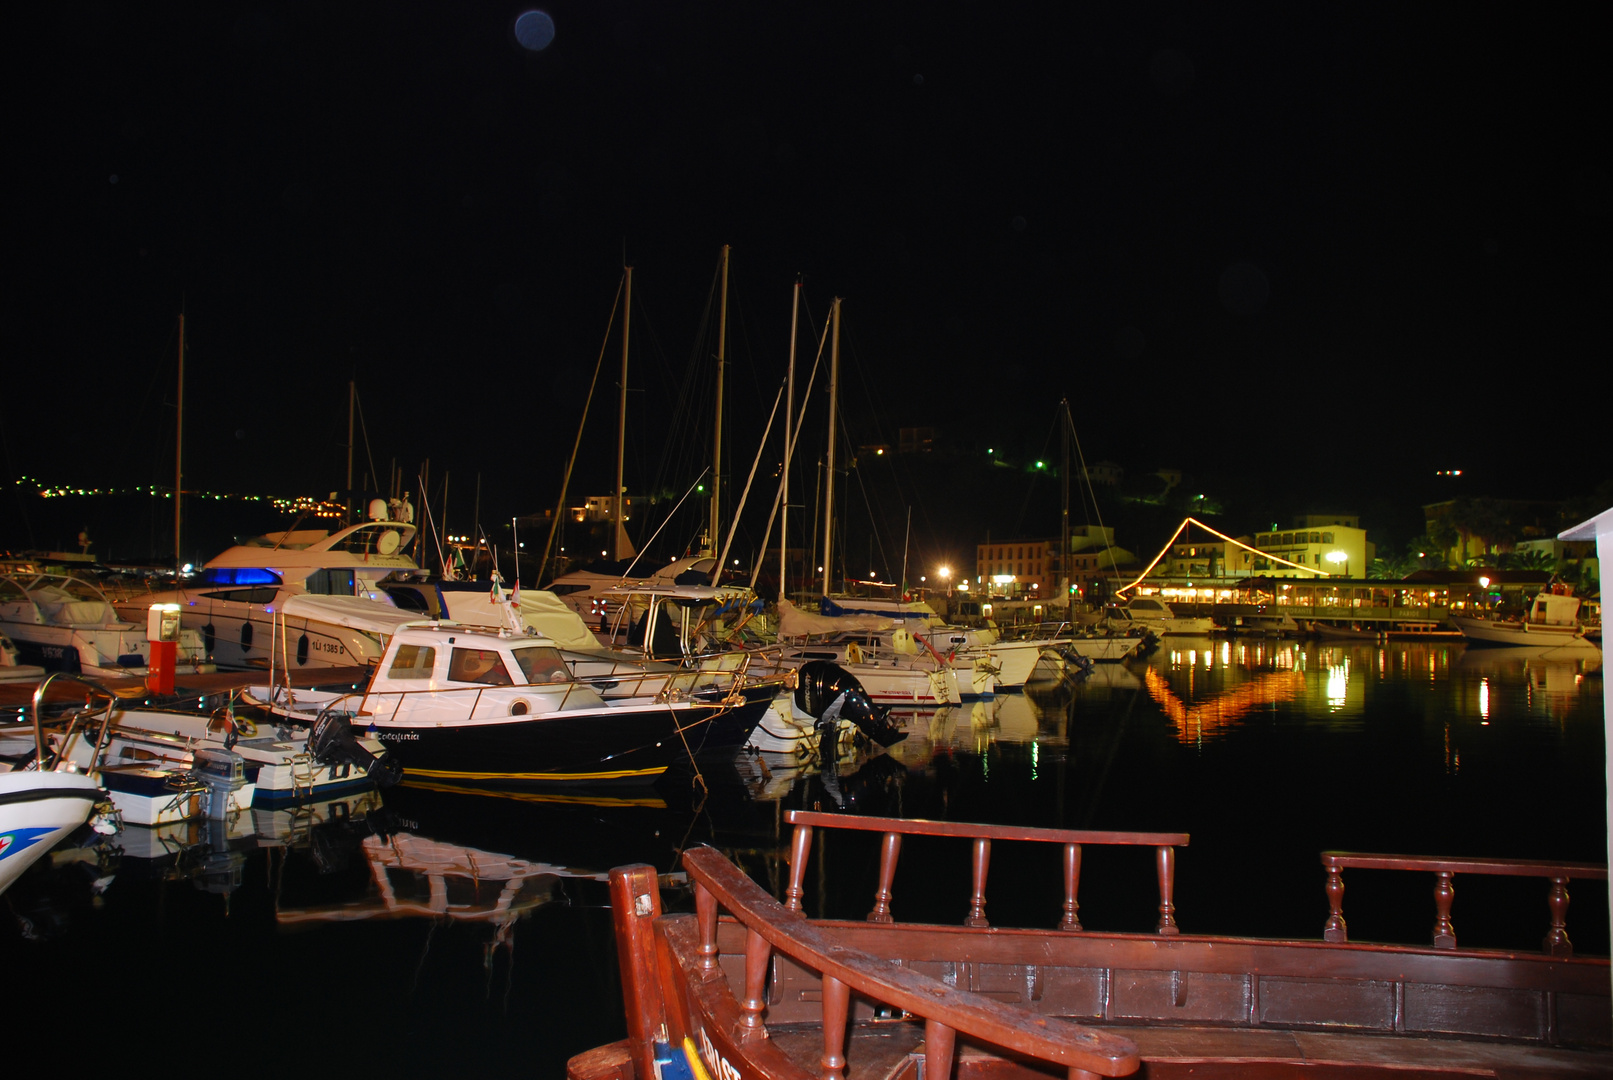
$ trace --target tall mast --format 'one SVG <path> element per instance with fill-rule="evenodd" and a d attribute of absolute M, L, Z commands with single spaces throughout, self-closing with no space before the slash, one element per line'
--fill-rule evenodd
<path fill-rule="evenodd" d="M 780 569 L 779 594 L 781 599 L 787 598 L 787 527 L 790 460 L 792 449 L 794 383 L 799 301 L 801 284 L 798 279 L 792 294 L 792 312 L 786 398 L 786 413 L 784 433 L 784 453 L 781 477 Z"/>
<path fill-rule="evenodd" d="M 347 454 L 345 505 L 350 519 L 352 511 L 353 473 L 354 423 L 354 411 L 356 392 L 356 381 L 350 379 L 349 386 L 349 400 Z"/>
<path fill-rule="evenodd" d="M 176 571 L 183 569 L 181 533 L 183 423 L 184 411 L 185 317 L 183 310 L 179 316 L 176 445 L 176 468 L 174 490 L 174 550 Z"/>
<path fill-rule="evenodd" d="M 831 312 L 832 335 L 830 387 L 824 535 L 824 563 L 822 583 L 822 595 L 826 597 L 830 594 L 832 570 L 832 531 L 834 496 L 834 478 L 838 397 L 839 359 L 841 298 L 837 297 L 833 300 Z"/>
<path fill-rule="evenodd" d="M 625 436 L 627 403 L 629 343 L 632 267 L 628 266 L 625 271 L 626 275 L 622 337 L 622 365 L 621 369 L 618 437 L 613 513 L 612 558 L 619 561 L 624 557 L 620 546 L 624 536 L 623 511 Z"/>
<path fill-rule="evenodd" d="M 1072 423 L 1067 398 L 1060 401 L 1060 419 L 1062 464 L 1061 470 L 1062 489 L 1060 569 L 1062 597 L 1066 611 L 1066 621 L 1070 620 L 1072 605 L 1070 588 L 1071 576 L 1069 571 L 1070 551 L 1069 499 L 1070 495 L 1070 461 L 1069 448 Z"/>
<path fill-rule="evenodd" d="M 721 295 L 719 317 L 715 404 L 715 430 L 712 473 L 713 477 L 710 516 L 711 543 L 714 551 L 719 541 L 720 533 L 720 498 L 722 471 L 723 400 L 728 289 L 728 275 L 730 246 L 725 244 L 721 250 Z"/>

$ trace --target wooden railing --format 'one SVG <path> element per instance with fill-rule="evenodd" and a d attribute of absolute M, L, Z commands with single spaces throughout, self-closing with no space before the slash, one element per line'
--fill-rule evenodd
<path fill-rule="evenodd" d="M 963 924 L 974 929 L 987 927 L 985 890 L 993 841 L 1029 841 L 1061 844 L 1064 848 L 1063 875 L 1065 898 L 1059 931 L 1080 931 L 1078 895 L 1083 845 L 1117 845 L 1154 847 L 1159 896 L 1157 934 L 1178 935 L 1173 898 L 1176 847 L 1187 847 L 1190 834 L 1071 830 L 858 816 L 798 810 L 786 813 L 786 821 L 795 826 L 790 855 L 790 874 L 785 906 L 794 911 L 802 911 L 803 881 L 814 828 L 826 828 L 881 832 L 882 836 L 879 876 L 873 907 L 866 918 L 871 922 L 891 922 L 892 887 L 903 835 L 916 835 L 965 838 L 972 841 L 972 865 L 970 911 Z"/>
<path fill-rule="evenodd" d="M 1012 1007 L 938 981 L 854 949 L 775 900 L 714 849 L 702 847 L 685 852 L 683 863 L 694 885 L 701 969 L 714 975 L 718 972 L 718 910 L 726 911 L 745 927 L 744 996 L 739 1002 L 741 1027 L 754 1030 L 762 1027 L 769 965 L 775 951 L 821 974 L 823 1053 L 820 1064 L 824 1080 L 842 1080 L 846 1070 L 847 1030 L 853 993 L 897 1009 L 924 1022 L 925 1077 L 950 1077 L 958 1035 L 1066 1068 L 1070 1080 L 1132 1074 L 1139 1066 L 1138 1050 L 1130 1040 Z"/>
<path fill-rule="evenodd" d="M 1348 939 L 1342 908 L 1344 889 L 1342 871 L 1345 867 L 1433 872 L 1436 920 L 1431 934 L 1435 949 L 1456 949 L 1455 930 L 1450 917 L 1455 893 L 1453 882 L 1456 873 L 1488 875 L 1538 877 L 1550 882 L 1547 899 L 1551 925 L 1542 943 L 1542 951 L 1553 956 L 1571 956 L 1573 951 L 1565 928 L 1569 897 L 1566 886 L 1571 878 L 1607 880 L 1608 868 L 1604 865 L 1517 859 L 1444 858 L 1340 852 L 1323 852 L 1320 859 L 1328 872 L 1326 887 L 1331 913 L 1322 936 L 1329 943 L 1345 943 Z"/>

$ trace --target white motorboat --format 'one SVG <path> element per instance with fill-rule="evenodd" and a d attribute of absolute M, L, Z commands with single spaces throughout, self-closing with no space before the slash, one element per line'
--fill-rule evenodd
<path fill-rule="evenodd" d="M 8 636 L 0 631 L 0 682 L 31 682 L 43 678 L 46 673 L 42 665 L 22 664 L 18 649 Z"/>
<path fill-rule="evenodd" d="M 1109 614 L 1110 623 L 1121 629 L 1128 629 L 1134 626 L 1153 631 L 1157 636 L 1176 635 L 1202 635 L 1211 633 L 1214 629 L 1213 621 L 1207 616 L 1192 617 L 1179 615 L 1164 601 L 1154 597 L 1135 597 L 1125 604 L 1111 610 Z"/>
<path fill-rule="evenodd" d="M 629 695 L 609 701 L 589 682 L 579 679 L 555 643 L 533 632 L 442 622 L 419 622 L 395 626 L 386 652 L 363 692 L 344 694 L 264 688 L 251 692 L 256 700 L 284 716 L 310 721 L 329 714 L 349 717 L 381 741 L 411 776 L 470 785 L 494 784 L 599 783 L 653 780 L 672 765 L 700 752 L 733 751 L 742 746 L 777 690 L 777 684 L 736 682 L 712 689 L 664 680 L 655 696 Z M 303 596 L 287 599 L 287 614 L 324 613 L 332 597 Z"/>
<path fill-rule="evenodd" d="M 388 520 L 388 504 L 378 499 L 371 503 L 369 520 L 336 531 L 296 530 L 266 534 L 229 548 L 205 565 L 194 584 L 145 594 L 117 604 L 124 617 L 142 621 L 152 603 L 178 603 L 184 630 L 196 635 L 207 655 L 223 670 L 248 670 L 283 664 L 296 668 L 375 664 L 385 645 L 375 634 L 282 613 L 284 598 L 306 594 L 360 597 L 389 605 L 415 605 L 414 617 L 423 617 L 418 591 L 397 587 L 388 578 L 422 572 L 406 550 L 417 532 L 413 524 Z"/>
<path fill-rule="evenodd" d="M 1593 639 L 1579 618 L 1582 605 L 1581 598 L 1561 593 L 1543 592 L 1536 596 L 1527 615 L 1521 619 L 1496 620 L 1451 615 L 1451 621 L 1469 642 L 1480 644 L 1553 648 L 1600 649 L 1599 640 Z"/>
<path fill-rule="evenodd" d="M 70 726 L 52 742 L 59 755 L 84 771 L 97 773 L 123 819 L 132 825 L 159 826 L 201 817 L 216 817 L 325 800 L 395 782 L 397 773 L 379 741 L 365 737 L 348 741 L 337 727 L 315 730 L 257 723 L 246 713 L 227 707 L 210 714 L 140 709 L 115 710 L 102 730 L 91 723 Z"/>
<path fill-rule="evenodd" d="M 0 578 L 0 628 L 16 643 L 22 661 L 54 671 L 102 677 L 146 674 L 150 654 L 143 609 L 138 621 L 126 621 L 95 583 L 77 576 L 39 573 Z M 199 671 L 210 670 L 201 636 L 193 630 L 182 632 L 178 647 L 178 664 Z"/>
<path fill-rule="evenodd" d="M 45 687 L 57 676 L 49 676 L 36 688 L 33 699 L 33 755 L 25 760 L 0 765 L 0 813 L 0 893 L 10 886 L 25 870 L 69 834 L 96 815 L 96 830 L 105 833 L 116 832 L 118 824 L 105 791 L 95 777 L 79 772 L 72 763 L 49 754 L 39 715 Z"/>

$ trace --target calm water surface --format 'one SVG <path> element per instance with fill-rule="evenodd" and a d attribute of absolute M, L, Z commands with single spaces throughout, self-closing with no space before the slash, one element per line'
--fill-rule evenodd
<path fill-rule="evenodd" d="M 906 715 L 911 736 L 887 755 L 845 762 L 827 777 L 742 761 L 704 770 L 705 800 L 686 776 L 667 780 L 656 792 L 609 802 L 475 795 L 408 787 L 299 816 L 283 814 L 234 823 L 228 834 L 126 832 L 119 852 L 58 851 L 0 898 L 11 923 L 0 936 L 0 963 L 28 1018 L 59 1032 L 91 1010 L 97 1043 L 197 1053 L 244 1075 L 345 1073 L 358 1068 L 496 1070 L 558 1078 L 569 1055 L 624 1032 L 602 870 L 635 860 L 670 870 L 690 842 L 717 843 L 767 886 L 782 890 L 783 811 L 803 807 L 999 823 L 1192 833 L 1178 866 L 1178 922 L 1188 931 L 1317 937 L 1327 913 L 1318 852 L 1328 849 L 1605 861 L 1601 655 L 1550 660 L 1444 643 L 1341 644 L 1174 637 L 1144 663 L 1103 667 L 1089 682 Z M 1533 948 L 1546 928 L 1542 882 L 1459 878 L 1454 920 L 1464 943 Z M 1145 850 L 1086 849 L 1080 917 L 1092 929 L 1147 930 L 1156 916 L 1152 864 Z M 1059 916 L 1058 851 L 1049 845 L 1001 845 L 994 850 L 987 913 L 999 925 L 1051 926 Z M 1353 938 L 1420 942 L 1433 919 L 1426 876 L 1350 872 L 1345 907 Z M 909 840 L 894 888 L 897 918 L 960 921 L 967 909 L 967 847 L 960 842 Z M 810 912 L 857 918 L 870 906 L 876 862 L 872 836 L 823 838 L 815 852 L 807 899 Z M 1608 951 L 1606 897 L 1589 882 L 1574 888 L 1569 930 L 1581 952 Z"/>

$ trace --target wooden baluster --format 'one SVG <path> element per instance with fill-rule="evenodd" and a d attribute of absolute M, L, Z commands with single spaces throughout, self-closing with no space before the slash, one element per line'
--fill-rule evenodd
<path fill-rule="evenodd" d="M 798 912 L 803 910 L 802 900 L 804 875 L 811 843 L 813 827 L 809 825 L 796 825 L 791 844 L 789 883 L 786 892 L 786 908 Z"/>
<path fill-rule="evenodd" d="M 972 889 L 970 914 L 964 921 L 965 926 L 973 928 L 987 928 L 990 924 L 984 915 L 985 901 L 985 886 L 988 872 L 991 847 L 991 841 L 986 838 L 978 838 L 974 841 L 972 867 Z"/>
<path fill-rule="evenodd" d="M 1078 919 L 1078 891 L 1082 852 L 1081 845 L 1072 843 L 1065 845 L 1063 862 L 1065 894 L 1064 913 L 1058 927 L 1060 931 L 1080 931 L 1082 927 Z"/>
<path fill-rule="evenodd" d="M 637 1075 L 654 1076 L 654 1041 L 667 1022 L 665 1002 L 661 994 L 654 934 L 654 921 L 661 913 L 656 869 L 650 865 L 638 864 L 612 869 L 609 877 L 612 917 L 616 933 L 617 951 L 627 1023 L 628 1042 Z"/>
<path fill-rule="evenodd" d="M 696 881 L 694 889 L 694 894 L 700 939 L 698 950 L 702 969 L 709 972 L 716 969 L 719 947 L 716 940 L 717 918 L 716 897 L 707 889 Z"/>
<path fill-rule="evenodd" d="M 823 1080 L 844 1080 L 846 1035 L 850 1002 L 850 988 L 848 984 L 825 974 L 822 980 L 821 994 L 822 1000 L 822 1024 L 824 1052 L 821 1062 Z"/>
<path fill-rule="evenodd" d="M 874 907 L 867 916 L 867 921 L 878 923 L 890 923 L 894 921 L 890 913 L 891 890 L 901 843 L 901 833 L 889 832 L 883 835 L 879 876 L 879 883 Z"/>
<path fill-rule="evenodd" d="M 759 1028 L 762 1024 L 762 1014 L 766 1006 L 766 989 L 768 968 L 771 957 L 771 946 L 759 932 L 748 929 L 745 959 L 745 999 L 740 1003 L 743 1024 L 748 1028 Z"/>
<path fill-rule="evenodd" d="M 1434 898 L 1436 910 L 1436 923 L 1433 929 L 1433 947 L 1443 949 L 1454 949 L 1456 945 L 1456 937 L 1450 915 L 1454 897 L 1453 872 L 1435 872 Z"/>
<path fill-rule="evenodd" d="M 1173 901 L 1174 875 L 1174 847 L 1165 844 L 1157 849 L 1157 872 L 1160 900 L 1159 910 L 1160 918 L 1156 932 L 1161 935 L 1175 935 L 1181 932 L 1174 919 L 1175 907 Z"/>
<path fill-rule="evenodd" d="M 1342 880 L 1342 869 L 1336 862 L 1330 861 L 1327 863 L 1328 875 L 1326 888 L 1331 914 L 1324 927 L 1323 940 L 1330 943 L 1344 943 L 1348 941 L 1346 923 L 1342 915 L 1342 901 L 1344 893 L 1344 884 Z"/>
<path fill-rule="evenodd" d="M 1569 904 L 1569 896 L 1566 886 L 1568 878 L 1564 877 L 1552 877 L 1547 899 L 1551 915 L 1551 927 L 1543 942 L 1543 950 L 1550 955 L 1564 957 L 1572 956 L 1573 951 L 1571 943 L 1566 932 L 1566 915 Z"/>
<path fill-rule="evenodd" d="M 950 1080 L 954 1055 L 956 1034 L 955 1030 L 934 1019 L 925 1019 L 924 1047 L 925 1055 L 924 1074 L 925 1080 Z"/>

